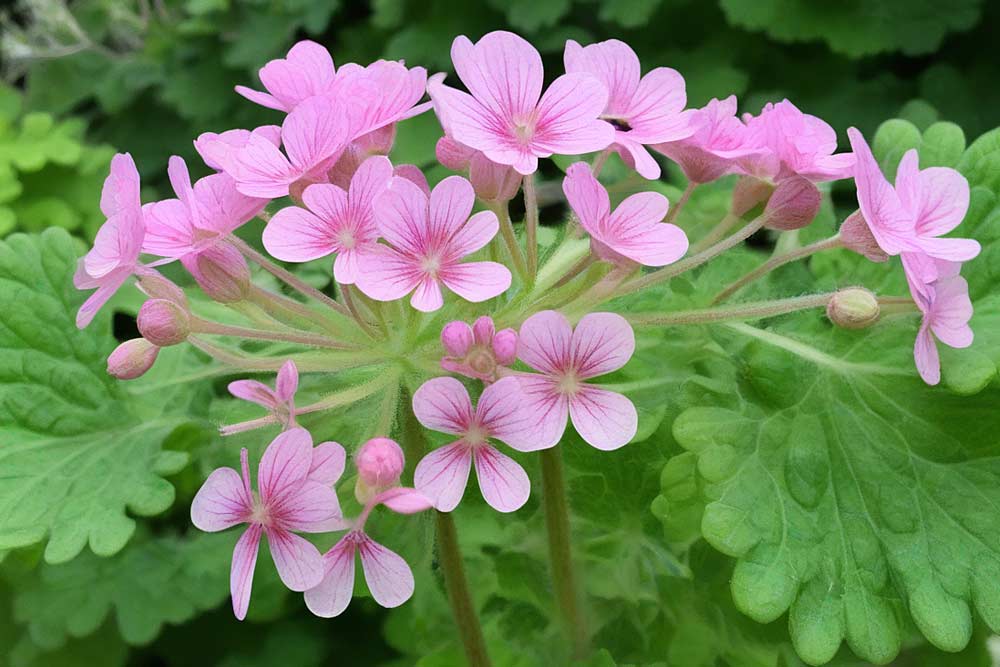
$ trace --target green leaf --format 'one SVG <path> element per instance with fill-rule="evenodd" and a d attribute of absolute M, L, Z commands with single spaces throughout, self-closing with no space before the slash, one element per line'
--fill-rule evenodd
<path fill-rule="evenodd" d="M 74 558 L 87 543 L 96 554 L 112 555 L 122 548 L 136 529 L 130 513 L 148 517 L 163 511 L 173 503 L 174 489 L 162 476 L 175 472 L 184 461 L 161 450 L 160 444 L 169 432 L 189 418 L 172 414 L 159 398 L 135 398 L 105 372 L 105 358 L 116 344 L 107 332 L 108 316 L 97 318 L 88 330 L 76 331 L 74 315 L 84 296 L 70 284 L 76 261 L 73 242 L 64 231 L 52 229 L 39 236 L 14 235 L 0 245 L 0 464 L 5 472 L 0 481 L 0 549 L 23 547 L 48 539 L 44 559 L 53 564 Z"/>

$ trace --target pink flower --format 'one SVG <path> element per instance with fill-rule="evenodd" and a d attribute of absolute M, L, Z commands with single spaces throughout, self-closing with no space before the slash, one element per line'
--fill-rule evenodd
<path fill-rule="evenodd" d="M 231 575 L 231 589 L 234 613 L 240 621 L 246 617 L 261 534 L 265 534 L 280 578 L 293 591 L 305 591 L 320 583 L 323 577 L 323 560 L 317 548 L 294 532 L 316 533 L 342 529 L 343 521 L 337 496 L 331 486 L 343 471 L 344 451 L 338 443 L 325 443 L 314 449 L 309 432 L 297 427 L 284 432 L 275 438 L 265 451 L 258 468 L 258 495 L 253 494 L 249 473 L 247 449 L 241 451 L 242 476 L 232 468 L 219 468 L 212 473 L 194 498 L 191 509 L 192 523 L 201 530 L 214 533 L 245 522 L 248 527 L 234 548 Z"/>
<path fill-rule="evenodd" d="M 364 487 L 364 507 L 347 534 L 323 556 L 324 576 L 319 584 L 305 592 L 305 602 L 312 613 L 327 618 L 339 615 L 346 609 L 353 595 L 355 575 L 355 556 L 359 554 L 366 581 L 373 598 L 383 607 L 392 608 L 402 604 L 411 597 L 414 587 L 412 571 L 402 557 L 373 540 L 364 530 L 367 521 L 375 507 L 381 504 L 398 513 L 411 514 L 429 509 L 432 505 L 428 498 L 416 490 L 398 486 L 398 474 L 403 468 L 402 451 L 395 442 L 386 438 L 374 438 L 363 445 L 356 457 L 359 474 L 359 488 Z"/>
<path fill-rule="evenodd" d="M 913 296 L 923 315 L 922 321 L 914 346 L 915 363 L 922 378 L 927 384 L 936 385 L 940 380 L 940 362 L 935 339 L 954 348 L 965 348 L 973 343 L 973 332 L 968 323 L 973 314 L 973 307 L 968 292 L 968 285 L 965 279 L 958 275 L 960 265 L 956 263 L 942 263 L 937 267 L 938 277 L 928 288 L 914 291 Z"/>
<path fill-rule="evenodd" d="M 514 363 L 516 359 L 517 335 L 515 330 L 509 328 L 496 332 L 493 320 L 488 316 L 482 316 L 476 320 L 472 327 L 461 321 L 452 321 L 443 328 L 441 334 L 442 344 L 448 354 L 441 359 L 441 366 L 445 370 L 488 383 L 495 381 L 501 369 Z"/>
<path fill-rule="evenodd" d="M 414 473 L 415 487 L 434 502 L 434 506 L 441 511 L 453 511 L 463 496 L 471 468 L 474 463 L 481 492 L 487 503 L 500 512 L 512 512 L 524 505 L 530 494 L 530 482 L 523 468 L 512 459 L 501 453 L 490 443 L 490 439 L 499 440 L 523 452 L 554 446 L 556 440 L 542 440 L 538 431 L 531 426 L 531 415 L 524 410 L 520 381 L 515 377 L 503 378 L 485 388 L 474 410 L 465 386 L 455 378 L 441 377 L 428 380 L 413 395 L 413 411 L 420 423 L 427 428 L 459 437 L 458 441 L 435 450 L 421 460 Z"/>
<path fill-rule="evenodd" d="M 265 125 L 250 131 L 243 129 L 233 129 L 221 133 L 207 132 L 203 133 L 193 142 L 195 148 L 207 166 L 217 171 L 231 174 L 235 173 L 236 167 L 235 156 L 238 151 L 247 145 L 251 136 L 258 135 L 273 144 L 276 148 L 280 148 L 281 142 L 281 127 L 274 125 Z"/>
<path fill-rule="evenodd" d="M 611 313 L 591 313 L 582 318 L 574 331 L 569 322 L 562 314 L 550 310 L 537 313 L 526 320 L 519 331 L 518 357 L 541 374 L 519 374 L 525 408 L 535 421 L 539 442 L 554 443 L 561 439 L 569 418 L 584 441 L 599 449 L 612 450 L 627 444 L 637 432 L 637 412 L 631 401 L 623 395 L 589 384 L 586 380 L 618 370 L 628 362 L 635 348 L 634 334 L 628 322 L 619 315 Z"/>
<path fill-rule="evenodd" d="M 333 92 L 336 84 L 336 74 L 333 60 L 328 51 L 317 43 L 307 40 L 303 40 L 294 45 L 289 51 L 286 58 L 271 60 L 259 70 L 259 77 L 268 93 L 264 93 L 242 86 L 236 86 L 236 92 L 251 101 L 269 108 L 289 113 L 300 103 L 308 98 Z"/>
<path fill-rule="evenodd" d="M 479 302 L 503 293 L 511 284 L 510 270 L 495 262 L 460 262 L 462 258 L 483 248 L 496 234 L 499 228 L 497 217 L 492 211 L 482 211 L 470 217 L 475 197 L 471 185 L 463 177 L 451 176 L 440 182 L 428 196 L 414 183 L 404 178 L 394 177 L 389 188 L 376 202 L 375 213 L 383 237 L 392 247 L 380 246 L 366 258 L 366 268 L 357 276 L 357 285 L 369 297 L 382 301 L 392 301 L 413 292 L 411 305 L 422 312 L 436 311 L 444 304 L 440 283 L 468 301 Z"/>
<path fill-rule="evenodd" d="M 695 131 L 689 137 L 650 146 L 655 150 L 665 155 L 679 165 L 689 180 L 695 183 L 707 183 L 733 172 L 740 171 L 739 159 L 766 153 L 765 149 L 747 147 L 747 127 L 736 117 L 737 101 L 734 95 L 723 100 L 713 99 L 705 107 L 693 111 L 689 120 Z"/>
<path fill-rule="evenodd" d="M 432 87 L 429 91 L 436 106 L 444 109 L 450 126 L 449 133 L 458 142 L 481 151 L 493 162 L 512 166 L 522 175 L 536 172 L 538 158 L 558 154 L 578 154 L 602 150 L 614 141 L 614 127 L 598 118 L 607 105 L 608 92 L 598 79 L 583 73 L 566 74 L 556 79 L 542 96 L 543 70 L 540 54 L 529 42 L 511 32 L 495 31 L 486 35 L 474 44 L 464 35 L 454 39 L 451 53 L 456 72 L 472 95 L 443 85 Z"/>
<path fill-rule="evenodd" d="M 215 247 L 224 237 L 259 214 L 267 204 L 267 200 L 244 195 L 239 192 L 233 179 L 225 173 L 213 174 L 199 180 L 192 186 L 185 160 L 177 156 L 171 156 L 168 166 L 168 173 L 176 198 L 147 204 L 143 209 L 146 228 L 142 251 L 164 257 L 181 259 L 188 269 L 196 273 L 195 256 Z"/>
<path fill-rule="evenodd" d="M 603 259 L 618 264 L 641 264 L 647 266 L 663 266 L 673 263 L 684 255 L 688 247 L 687 237 L 678 226 L 661 222 L 666 216 L 669 204 L 663 195 L 653 192 L 638 193 L 625 198 L 612 213 L 608 193 L 593 175 L 589 166 L 582 161 L 570 165 L 563 183 L 563 189 L 571 208 L 584 228 L 591 236 L 591 243 L 594 253 Z"/>
<path fill-rule="evenodd" d="M 263 243 L 268 252 L 278 259 L 295 262 L 306 262 L 335 253 L 334 277 L 340 284 L 353 284 L 357 279 L 362 257 L 375 248 L 379 234 L 374 213 L 374 202 L 388 186 L 393 176 L 393 168 L 387 157 L 377 156 L 368 159 L 355 173 L 347 192 L 334 184 L 316 184 L 308 186 L 303 193 L 303 201 L 307 209 L 294 206 L 282 209 L 274 215 L 263 232 Z"/>
<path fill-rule="evenodd" d="M 257 404 L 267 409 L 274 420 L 285 428 L 292 428 L 296 427 L 294 397 L 298 387 L 298 370 L 293 360 L 287 360 L 278 371 L 274 389 L 256 380 L 238 380 L 228 384 L 228 390 L 234 397 Z M 224 436 L 242 431 L 241 424 L 223 427 L 221 431 Z"/>
<path fill-rule="evenodd" d="M 116 154 L 112 160 L 109 174 L 104 183 L 100 205 L 103 213 L 107 219 L 98 231 L 92 248 L 79 262 L 73 281 L 77 289 L 97 289 L 81 306 L 76 316 L 76 326 L 82 329 L 88 325 L 99 310 L 132 275 L 141 269 L 138 262 L 145 233 L 139 192 L 140 178 L 130 154 Z"/>
<path fill-rule="evenodd" d="M 634 165 L 640 175 L 648 179 L 659 179 L 661 167 L 642 145 L 665 143 L 689 137 L 696 129 L 690 125 L 690 113 L 685 113 L 686 92 L 684 79 L 676 70 L 664 67 L 657 68 L 642 76 L 640 62 L 634 51 L 624 42 L 613 39 L 583 47 L 572 39 L 567 41 L 564 54 L 565 69 L 569 73 L 581 72 L 593 75 L 604 84 L 609 93 L 608 103 L 600 117 L 615 126 L 615 146 L 629 165 Z"/>
<path fill-rule="evenodd" d="M 747 147 L 767 148 L 771 153 L 746 162 L 744 168 L 753 175 L 775 181 L 797 174 L 814 182 L 837 180 L 851 176 L 855 160 L 851 153 L 833 154 L 837 145 L 836 132 L 831 126 L 818 117 L 802 112 L 787 99 L 775 104 L 767 103 L 758 116 L 744 115 L 747 128 Z"/>

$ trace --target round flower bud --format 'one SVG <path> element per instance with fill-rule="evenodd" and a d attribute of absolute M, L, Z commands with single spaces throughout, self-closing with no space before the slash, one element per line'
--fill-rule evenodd
<path fill-rule="evenodd" d="M 827 305 L 827 316 L 835 324 L 840 327 L 850 329 L 860 329 L 872 325 L 879 319 L 880 311 L 879 303 L 875 295 L 868 290 L 860 287 L 851 287 L 840 290 L 833 295 Z"/>
<path fill-rule="evenodd" d="M 170 280 L 159 274 L 160 273 L 151 273 L 140 276 L 139 285 L 142 292 L 153 299 L 165 299 L 173 302 L 183 307 L 187 308 L 187 299 L 183 290 Z"/>
<path fill-rule="evenodd" d="M 449 355 L 458 358 L 464 358 L 467 354 L 473 343 L 473 333 L 471 329 L 465 322 L 457 321 L 452 321 L 443 328 L 441 334 L 441 341 L 444 348 Z"/>
<path fill-rule="evenodd" d="M 481 316 L 473 323 L 472 327 L 474 342 L 480 345 L 488 345 L 492 339 L 495 331 L 495 326 L 491 316 Z"/>
<path fill-rule="evenodd" d="M 469 162 L 475 151 L 445 135 L 440 138 L 437 143 L 435 149 L 435 153 L 439 163 L 449 169 L 456 171 L 463 171 L 469 166 Z"/>
<path fill-rule="evenodd" d="M 357 497 L 360 502 L 365 503 L 375 494 L 380 491 L 397 486 L 405 464 L 403 451 L 397 443 L 389 438 L 378 437 L 369 440 L 361 446 L 355 455 L 355 463 L 358 473 L 358 480 L 355 491 Z"/>
<path fill-rule="evenodd" d="M 783 180 L 778 184 L 765 207 L 764 214 L 767 218 L 766 226 L 771 229 L 786 231 L 799 229 L 808 225 L 816 216 L 819 210 L 821 202 L 821 195 L 815 184 L 805 178 L 798 176 L 794 176 Z"/>
<path fill-rule="evenodd" d="M 121 343 L 109 356 L 107 360 L 107 372 L 114 377 L 121 380 L 130 380 L 140 377 L 150 369 L 156 360 L 160 348 L 150 343 L 145 338 L 136 338 Z"/>
<path fill-rule="evenodd" d="M 858 210 L 849 216 L 840 227 L 839 235 L 844 246 L 874 262 L 886 262 L 890 256 L 881 249 L 871 231 L 860 210 Z"/>
<path fill-rule="evenodd" d="M 166 347 L 184 342 L 191 332 L 190 316 L 184 309 L 173 302 L 165 299 L 150 299 L 143 304 L 138 314 L 137 325 L 140 332 L 147 341 L 159 347 Z"/>
<path fill-rule="evenodd" d="M 732 196 L 731 213 L 736 216 L 741 217 L 759 205 L 767 202 L 774 191 L 775 187 L 772 183 L 752 176 L 741 176 L 736 183 Z"/>
<path fill-rule="evenodd" d="M 197 255 L 193 264 L 188 265 L 192 275 L 206 295 L 219 303 L 235 303 L 245 299 L 249 290 L 251 282 L 250 270 L 243 255 L 234 247 L 228 244 L 219 244 Z"/>
<path fill-rule="evenodd" d="M 518 336 L 516 331 L 510 327 L 497 332 L 494 336 L 492 345 L 494 354 L 498 363 L 505 366 L 512 364 L 516 360 Z"/>

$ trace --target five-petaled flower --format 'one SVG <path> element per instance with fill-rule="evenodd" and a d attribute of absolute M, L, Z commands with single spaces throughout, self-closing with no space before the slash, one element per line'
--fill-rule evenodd
<path fill-rule="evenodd" d="M 912 295 L 922 314 L 922 321 L 914 344 L 914 356 L 917 368 L 924 381 L 932 385 L 938 384 L 941 376 L 939 356 L 935 339 L 953 348 L 964 348 L 971 345 L 974 337 L 969 321 L 974 313 L 966 280 L 959 275 L 960 264 L 938 260 L 936 270 L 937 278 L 930 285 L 922 285 L 917 289 L 911 284 Z"/>
<path fill-rule="evenodd" d="M 284 428 L 296 427 L 294 397 L 298 387 L 298 371 L 294 361 L 288 360 L 282 365 L 277 374 L 274 389 L 256 380 L 237 380 L 230 383 L 227 388 L 233 396 L 262 406 L 270 412 L 270 417 Z M 230 435 L 244 430 L 241 423 L 230 426 L 224 426 L 220 430 L 223 435 Z"/>

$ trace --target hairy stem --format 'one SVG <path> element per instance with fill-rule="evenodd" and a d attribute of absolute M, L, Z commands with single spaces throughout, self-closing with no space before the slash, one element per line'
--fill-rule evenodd
<path fill-rule="evenodd" d="M 261 358 L 232 351 L 209 342 L 195 336 L 191 336 L 186 340 L 190 344 L 221 363 L 234 368 L 249 371 L 278 371 L 287 360 L 286 358 Z"/>
<path fill-rule="evenodd" d="M 191 328 L 194 333 L 221 335 L 260 340 L 295 343 L 317 347 L 322 347 L 336 349 L 358 349 L 356 345 L 336 341 L 326 336 L 306 332 L 261 330 L 212 322 L 192 316 L 191 321 Z"/>
<path fill-rule="evenodd" d="M 443 573 L 449 601 L 454 619 L 458 628 L 469 667 L 489 667 L 491 663 L 476 611 L 466 577 L 455 525 L 450 513 L 435 511 L 438 560 Z"/>
<path fill-rule="evenodd" d="M 598 259 L 592 253 L 588 253 L 575 264 L 558 280 L 553 284 L 551 289 L 559 288 L 571 281 L 588 268 Z"/>
<path fill-rule="evenodd" d="M 663 313 L 640 313 L 627 315 L 629 322 L 637 326 L 662 326 L 700 324 L 732 320 L 748 320 L 759 319 L 813 308 L 826 307 L 833 293 L 817 294 L 769 301 L 744 303 L 721 307 L 700 310 L 678 311 Z"/>
<path fill-rule="evenodd" d="M 529 284 L 533 284 L 537 274 L 538 262 L 538 255 L 537 232 L 539 221 L 539 212 L 537 194 L 535 187 L 534 174 L 530 174 L 523 177 L 523 188 L 525 208 L 525 221 L 527 260 L 527 269 Z"/>
<path fill-rule="evenodd" d="M 354 299 L 352 292 L 353 288 L 349 285 L 339 285 L 344 301 L 351 315 L 365 334 L 370 338 L 375 339 L 376 333 L 366 319 L 360 312 Z"/>
<path fill-rule="evenodd" d="M 666 217 L 665 222 L 672 223 L 675 221 L 680 212 L 684 207 L 699 184 L 693 181 L 688 181 L 687 185 L 678 200 L 670 209 Z"/>
<path fill-rule="evenodd" d="M 749 272 L 729 285 L 714 297 L 712 304 L 720 303 L 734 294 L 742 288 L 782 266 L 822 251 L 839 247 L 843 245 L 839 235 L 834 236 L 772 257 L 755 269 Z"/>
<path fill-rule="evenodd" d="M 522 282 L 526 284 L 528 279 L 528 275 L 525 260 L 515 234 L 509 212 L 508 205 L 505 203 L 497 206 L 495 210 L 499 220 L 500 232 L 515 269 Z"/>
<path fill-rule="evenodd" d="M 612 149 L 609 147 L 600 152 L 595 156 L 591 166 L 591 170 L 594 177 L 597 178 L 600 174 L 604 166 L 611 155 Z"/>
<path fill-rule="evenodd" d="M 739 216 L 729 213 L 704 236 L 691 246 L 690 251 L 692 255 L 697 254 L 719 241 L 736 225 L 743 219 Z"/>
<path fill-rule="evenodd" d="M 579 659 L 587 655 L 589 641 L 587 629 L 581 610 L 576 586 L 572 553 L 568 503 L 562 465 L 561 452 L 557 446 L 540 451 L 542 468 L 543 500 L 548 541 L 550 568 L 556 598 L 568 633 L 572 642 L 574 656 Z"/>
<path fill-rule="evenodd" d="M 283 295 L 252 285 L 247 299 L 261 308 L 272 317 L 278 320 L 295 325 L 310 324 L 321 328 L 326 331 L 334 332 L 334 328 L 330 320 L 302 303 Z"/>

